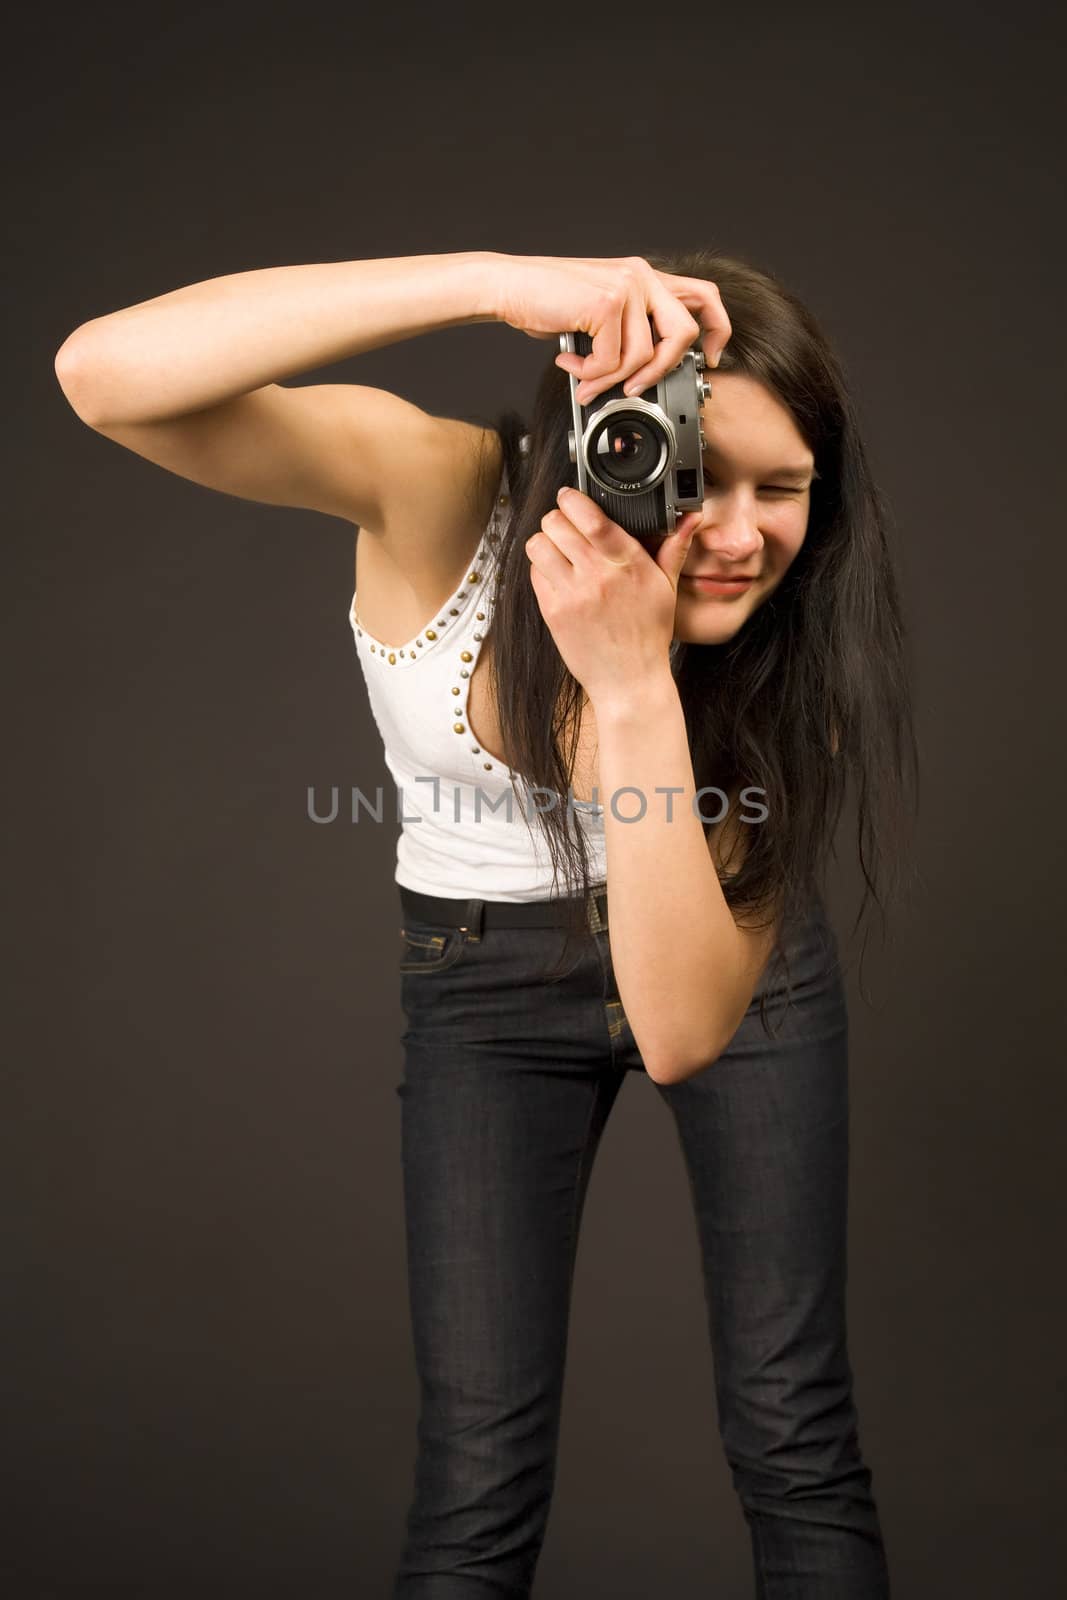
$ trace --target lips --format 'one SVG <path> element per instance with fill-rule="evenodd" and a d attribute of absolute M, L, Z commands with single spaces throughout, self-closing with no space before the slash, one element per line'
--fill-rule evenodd
<path fill-rule="evenodd" d="M 723 575 L 712 573 L 695 573 L 681 574 L 687 577 L 725 583 L 753 581 L 759 575 L 739 575 L 733 574 Z"/>

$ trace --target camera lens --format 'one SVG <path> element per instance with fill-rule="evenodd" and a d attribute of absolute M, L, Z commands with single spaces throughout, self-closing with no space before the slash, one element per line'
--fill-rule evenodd
<path fill-rule="evenodd" d="M 622 412 L 606 417 L 589 440 L 590 465 L 599 479 L 609 486 L 632 490 L 642 486 L 658 475 L 667 455 L 667 442 L 661 428 L 647 415 Z"/>

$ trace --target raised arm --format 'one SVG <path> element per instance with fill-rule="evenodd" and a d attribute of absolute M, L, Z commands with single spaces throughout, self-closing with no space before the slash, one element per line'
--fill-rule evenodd
<path fill-rule="evenodd" d="M 57 377 L 72 406 L 90 426 L 163 420 L 198 411 L 265 386 L 437 328 L 494 320 L 483 290 L 490 252 L 462 252 L 263 268 L 205 280 L 95 318 L 74 329 L 54 358 Z"/>
<path fill-rule="evenodd" d="M 487 253 L 471 252 L 260 269 L 197 283 L 95 319 L 76 328 L 55 355 L 56 376 L 73 410 L 95 431 L 168 470 L 217 491 L 262 502 L 315 509 L 384 535 L 390 526 L 423 528 L 427 549 L 434 550 L 471 471 L 470 425 L 428 413 L 386 390 L 348 383 L 284 386 L 283 378 L 440 327 L 492 320 L 484 287 Z"/>
<path fill-rule="evenodd" d="M 56 376 L 73 410 L 93 429 L 169 470 L 220 491 L 251 499 L 316 509 L 388 535 L 388 526 L 427 525 L 427 539 L 435 541 L 436 508 L 464 494 L 472 468 L 471 425 L 432 416 L 387 391 L 348 383 L 286 387 L 282 380 L 437 328 L 497 320 L 542 339 L 573 328 L 591 333 L 593 353 L 583 358 L 559 355 L 595 392 L 641 369 L 645 381 L 674 364 L 701 327 L 691 313 L 700 312 L 712 365 L 730 330 L 714 285 L 658 273 L 638 257 L 603 260 L 526 256 L 476 251 L 258 269 L 196 283 L 90 320 L 74 329 L 55 355 Z M 653 349 L 652 322 L 661 340 Z"/>

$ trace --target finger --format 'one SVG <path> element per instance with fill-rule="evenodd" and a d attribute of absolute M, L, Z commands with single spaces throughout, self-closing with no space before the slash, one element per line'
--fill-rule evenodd
<path fill-rule="evenodd" d="M 592 382 L 586 373 L 577 391 L 579 403 L 588 404 L 598 395 L 621 381 L 638 365 L 643 365 L 652 358 L 654 349 L 651 325 L 649 319 L 644 285 L 635 279 L 631 285 L 621 317 L 621 345 L 619 361 L 614 369 Z"/>
<path fill-rule="evenodd" d="M 687 308 L 698 316 L 705 334 L 711 333 L 713 337 L 705 351 L 711 364 L 715 364 L 733 332 L 717 284 L 712 280 L 662 271 L 648 263 L 648 268 Z M 569 258 L 573 263 L 600 272 L 607 265 L 618 268 L 633 269 L 635 257 L 597 258 L 575 257 Z M 540 258 L 550 262 L 556 258 Z"/>
<path fill-rule="evenodd" d="M 684 355 L 701 335 L 700 325 L 692 313 L 669 291 L 657 289 L 652 302 L 652 315 L 660 337 L 651 359 L 632 373 L 623 387 L 626 394 L 637 393 L 657 382 L 680 363 Z"/>
<path fill-rule="evenodd" d="M 539 529 L 526 541 L 525 552 L 532 565 L 555 587 L 565 585 L 573 575 L 574 569 L 571 563 L 555 542 L 543 529 Z"/>
<path fill-rule="evenodd" d="M 582 392 L 583 404 L 606 386 L 603 380 L 606 375 L 616 371 L 621 359 L 623 339 L 623 317 L 626 299 L 621 298 L 612 308 L 610 323 L 605 322 L 594 337 L 593 346 L 579 374 L 580 382 L 588 386 Z M 596 389 L 588 388 L 589 384 L 596 384 Z"/>
<path fill-rule="evenodd" d="M 565 520 L 571 524 L 583 541 L 587 554 L 605 559 L 619 565 L 626 564 L 635 559 L 635 547 L 639 548 L 638 543 L 626 530 L 611 520 L 596 501 L 576 490 L 564 485 L 557 495 Z M 553 525 L 553 537 L 557 535 Z"/>
<path fill-rule="evenodd" d="M 716 365 L 732 333 L 732 327 L 721 298 L 718 286 L 712 281 L 656 271 L 656 275 L 672 294 L 700 319 L 705 352 L 710 365 Z"/>
<path fill-rule="evenodd" d="M 688 514 L 680 520 L 673 533 L 664 539 L 654 557 L 656 564 L 667 576 L 673 588 L 677 591 L 681 570 L 687 558 L 694 534 L 702 516 L 702 512 L 696 511 Z"/>
<path fill-rule="evenodd" d="M 617 366 L 621 348 L 621 325 L 625 296 L 623 290 L 616 284 L 604 288 L 601 294 L 594 297 L 583 330 L 593 338 L 590 351 L 583 359 L 580 375 L 583 380 L 597 377 Z"/>
<path fill-rule="evenodd" d="M 541 530 L 552 542 L 570 564 L 573 572 L 596 558 L 591 542 L 573 521 L 567 509 L 555 509 L 548 511 L 542 520 Z M 566 496 L 560 496 L 559 501 L 560 506 L 566 506 Z"/>

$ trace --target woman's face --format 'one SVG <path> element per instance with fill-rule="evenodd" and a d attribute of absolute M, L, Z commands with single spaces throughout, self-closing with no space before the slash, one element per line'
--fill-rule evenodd
<path fill-rule="evenodd" d="M 803 544 L 807 528 L 814 459 L 789 411 L 759 382 L 742 374 L 708 371 L 713 391 L 702 407 L 702 423 L 707 442 L 703 455 L 705 503 L 678 582 L 674 637 L 682 642 L 710 644 L 729 640 L 778 585 Z M 752 578 L 750 582 L 715 588 L 694 580 L 703 575 Z"/>

